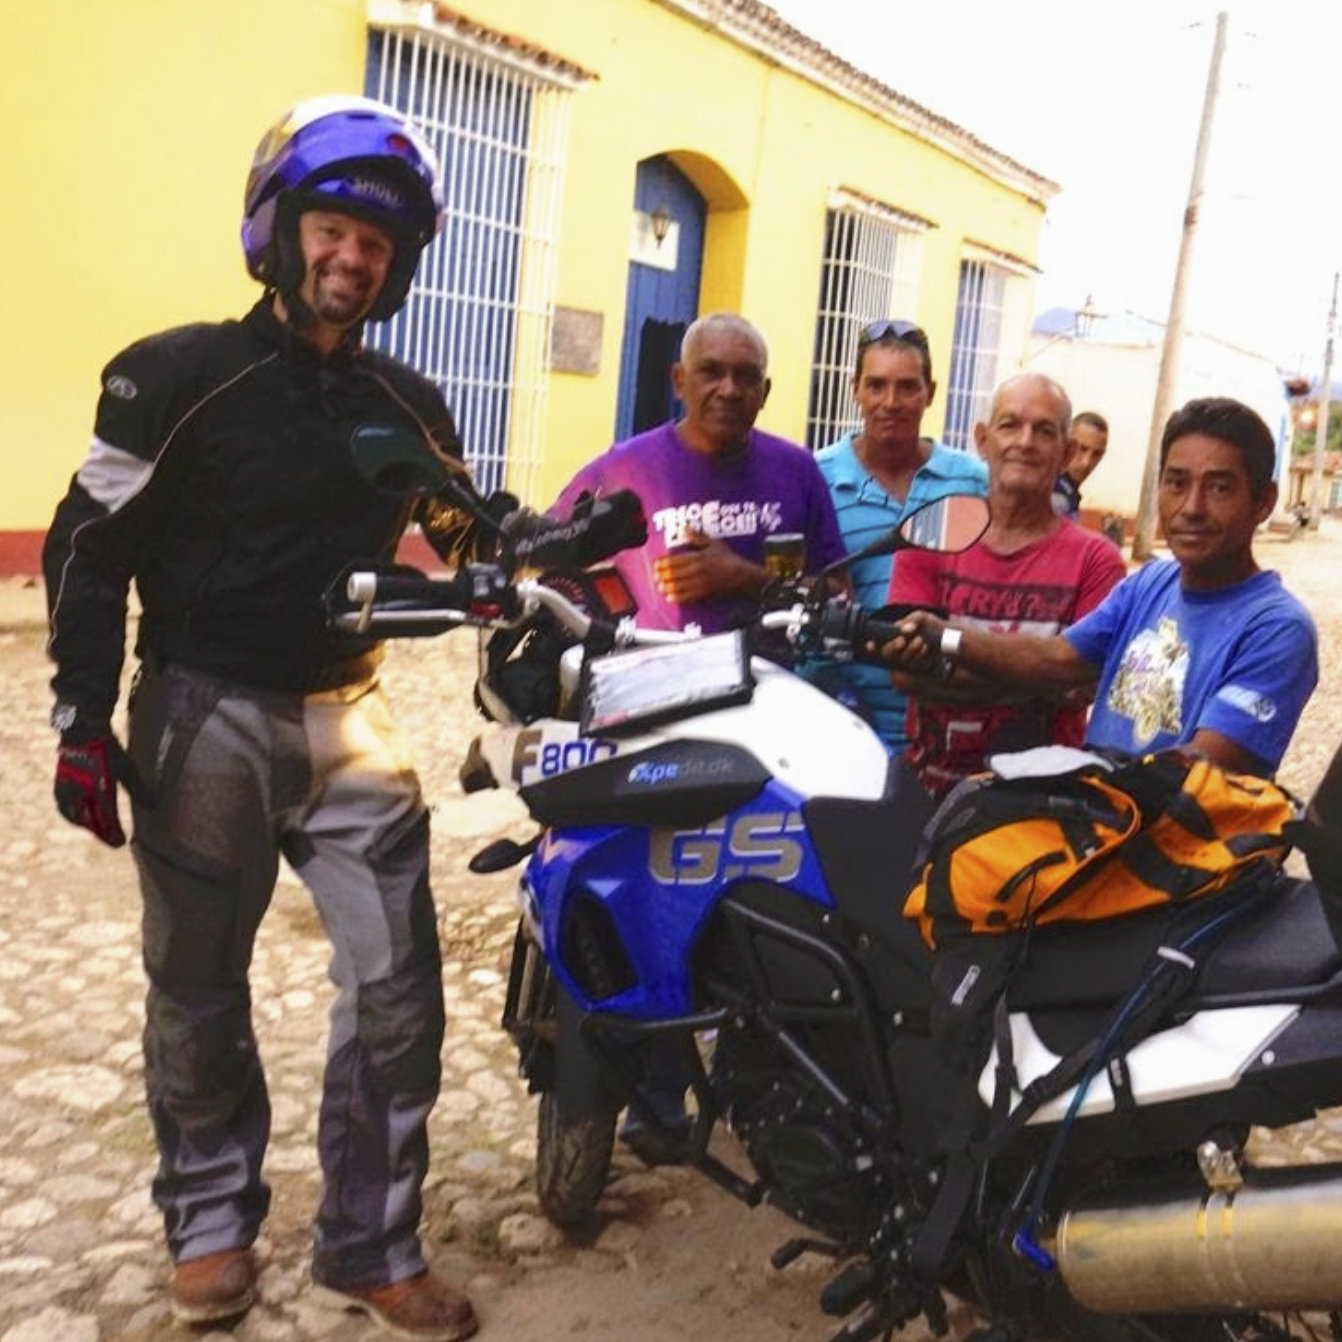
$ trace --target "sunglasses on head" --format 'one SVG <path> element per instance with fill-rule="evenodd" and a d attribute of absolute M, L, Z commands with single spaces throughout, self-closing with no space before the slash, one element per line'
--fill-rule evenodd
<path fill-rule="evenodd" d="M 915 324 L 904 320 L 888 319 L 871 323 L 863 329 L 859 341 L 860 346 L 865 346 L 889 337 L 914 345 L 926 350 L 929 345 L 928 336 Z"/>

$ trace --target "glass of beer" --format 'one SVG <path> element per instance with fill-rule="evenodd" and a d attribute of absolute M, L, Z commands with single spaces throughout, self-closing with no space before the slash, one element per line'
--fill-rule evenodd
<path fill-rule="evenodd" d="M 801 578 L 804 570 L 805 552 L 805 541 L 802 533 L 775 533 L 764 540 L 764 565 L 772 577 L 785 581 Z"/>

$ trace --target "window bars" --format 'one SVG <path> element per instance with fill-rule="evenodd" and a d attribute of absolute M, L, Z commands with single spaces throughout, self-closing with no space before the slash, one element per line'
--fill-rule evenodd
<path fill-rule="evenodd" d="M 984 261 L 965 259 L 961 266 L 943 438 L 949 445 L 964 449 L 972 448 L 974 423 L 986 417 L 992 392 L 997 381 L 1008 277 L 1008 271 Z"/>
<path fill-rule="evenodd" d="M 806 445 L 816 451 L 860 424 L 853 399 L 852 385 L 859 334 L 871 321 L 882 318 L 914 315 L 917 293 L 916 277 L 922 260 L 922 235 L 929 226 L 923 221 L 846 191 L 835 191 L 826 218 L 810 397 L 806 428 Z"/>
<path fill-rule="evenodd" d="M 534 494 L 542 452 L 563 170 L 567 150 L 572 82 L 511 49 L 499 54 L 475 31 L 448 26 L 440 30 L 401 27 L 369 30 L 367 93 L 408 113 L 426 134 L 443 162 L 446 216 L 440 236 L 427 248 L 405 307 L 388 323 L 370 328 L 369 343 L 402 358 L 439 384 L 452 408 L 477 485 L 487 492 L 505 485 L 526 500 Z"/>

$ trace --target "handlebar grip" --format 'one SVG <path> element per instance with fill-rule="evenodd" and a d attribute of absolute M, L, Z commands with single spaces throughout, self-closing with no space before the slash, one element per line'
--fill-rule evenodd
<path fill-rule="evenodd" d="M 821 620 L 821 634 L 825 643 L 845 645 L 854 661 L 870 664 L 885 665 L 879 651 L 884 644 L 906 632 L 902 627 L 902 620 L 919 608 L 912 606 L 886 606 L 869 613 L 857 604 L 835 602 L 827 606 Z M 921 628 L 918 634 L 935 654 L 939 649 Z M 868 644 L 874 644 L 875 651 L 868 651 Z"/>
<path fill-rule="evenodd" d="M 884 664 L 880 654 L 881 647 L 900 634 L 901 630 L 897 623 L 872 617 L 865 617 L 860 622 L 860 629 L 856 630 L 852 643 L 852 654 L 855 661 L 877 664 Z M 868 651 L 868 643 L 875 645 L 875 652 Z"/>
<path fill-rule="evenodd" d="M 351 603 L 360 604 L 374 600 L 379 606 L 402 605 L 448 609 L 466 609 L 471 602 L 473 591 L 467 568 L 447 578 L 433 578 L 410 568 L 395 572 L 357 571 L 350 574 L 346 584 L 346 597 Z"/>

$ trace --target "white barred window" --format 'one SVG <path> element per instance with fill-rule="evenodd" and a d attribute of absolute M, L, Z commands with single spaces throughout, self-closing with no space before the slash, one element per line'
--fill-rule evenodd
<path fill-rule="evenodd" d="M 833 191 L 826 220 L 806 442 L 815 451 L 861 423 L 851 394 L 857 347 L 861 330 L 872 322 L 890 318 L 915 320 L 923 235 L 931 225 L 922 220 L 845 189 Z"/>
<path fill-rule="evenodd" d="M 415 18 L 423 7 L 383 0 L 371 4 L 366 93 L 406 112 L 426 134 L 443 163 L 447 214 L 441 233 L 425 252 L 405 307 L 390 322 L 370 328 L 370 343 L 405 360 L 438 383 L 452 409 L 477 483 L 486 492 L 505 485 L 526 499 L 534 492 L 540 461 L 554 295 L 558 224 L 572 91 L 582 74 L 469 23 L 448 18 L 421 28 Z"/>
<path fill-rule="evenodd" d="M 1024 278 L 1031 273 L 1026 265 L 1003 254 L 992 253 L 969 244 L 962 259 L 943 436 L 947 444 L 964 449 L 973 447 L 973 425 L 987 416 L 993 390 L 1005 371 L 1016 367 L 1021 352 L 1019 336 L 1011 349 L 1007 334 L 1028 329 L 1028 314 L 1024 308 L 1030 293 Z"/>

